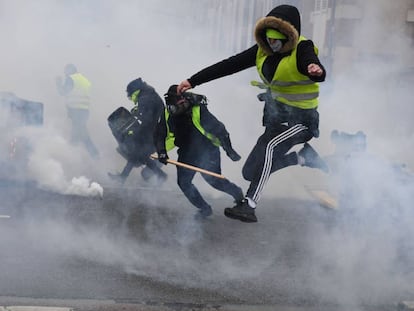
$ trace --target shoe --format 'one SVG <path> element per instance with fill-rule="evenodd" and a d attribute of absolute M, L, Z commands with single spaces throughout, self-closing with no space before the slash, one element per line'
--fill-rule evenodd
<path fill-rule="evenodd" d="M 168 175 L 160 169 L 155 170 L 155 171 L 151 169 L 147 166 L 145 166 L 141 171 L 141 175 L 144 181 L 154 186 L 159 186 L 164 183 L 167 179 Z"/>
<path fill-rule="evenodd" d="M 154 173 L 151 169 L 146 166 L 141 170 L 141 177 L 146 181 L 148 181 L 154 174 Z"/>
<path fill-rule="evenodd" d="M 298 155 L 304 158 L 305 162 L 302 166 L 310 167 L 319 169 L 327 173 L 329 172 L 329 168 L 325 162 L 311 146 L 307 143 L 305 143 L 303 148 L 298 152 Z"/>
<path fill-rule="evenodd" d="M 122 174 L 117 174 L 109 173 L 108 171 L 108 176 L 113 180 L 120 183 L 124 184 L 126 180 L 126 177 L 121 175 Z"/>
<path fill-rule="evenodd" d="M 206 219 L 213 214 L 212 210 L 210 206 L 207 206 L 209 207 L 199 209 L 197 213 L 195 214 L 194 218 L 197 220 L 204 220 Z"/>
<path fill-rule="evenodd" d="M 224 213 L 225 216 L 229 218 L 236 219 L 237 219 L 243 222 L 254 223 L 252 222 L 257 222 L 257 218 L 255 214 L 255 209 L 249 206 L 248 201 L 245 199 L 233 206 L 232 208 L 225 208 Z"/>
<path fill-rule="evenodd" d="M 165 172 L 161 171 L 156 177 L 157 181 L 157 185 L 159 186 L 161 185 L 167 180 L 168 176 Z"/>

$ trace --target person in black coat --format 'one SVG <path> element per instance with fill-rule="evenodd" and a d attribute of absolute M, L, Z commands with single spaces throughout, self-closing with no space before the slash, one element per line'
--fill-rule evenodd
<path fill-rule="evenodd" d="M 158 158 L 161 163 L 167 164 L 168 156 L 167 151 L 177 145 L 178 161 L 187 164 L 221 175 L 221 164 L 220 145 L 224 149 L 227 155 L 234 161 L 238 161 L 241 157 L 232 147 L 229 134 L 224 125 L 208 110 L 205 96 L 187 92 L 177 97 L 177 85 L 172 85 L 165 96 L 166 104 L 166 111 L 161 117 L 155 132 L 155 139 Z M 200 193 L 192 182 L 196 172 L 181 166 L 177 166 L 177 184 L 187 198 L 200 211 L 196 215 L 203 218 L 212 215 L 212 208 L 203 198 Z M 242 189 L 228 180 L 201 173 L 204 180 L 214 188 L 232 196 L 236 202 L 241 201 L 243 197 Z"/>
<path fill-rule="evenodd" d="M 155 89 L 140 78 L 130 82 L 127 86 L 126 90 L 128 98 L 133 102 L 134 106 L 127 115 L 126 119 L 133 120 L 127 122 L 127 128 L 123 129 L 121 134 L 114 133 L 119 143 L 118 152 L 128 161 L 120 174 L 107 173 L 110 177 L 123 183 L 127 178 L 134 167 L 144 166 L 141 173 L 144 180 L 148 180 L 154 175 L 158 178 L 158 182 L 162 182 L 166 180 L 167 176 L 159 166 L 157 161 L 150 158 L 151 154 L 155 152 L 154 135 L 154 131 L 160 116 L 164 110 L 164 105 L 163 100 L 155 90 Z M 118 110 L 107 119 L 110 120 L 120 110 Z"/>
<path fill-rule="evenodd" d="M 243 177 L 251 183 L 244 199 L 235 206 L 224 210 L 226 217 L 240 220 L 244 222 L 257 222 L 255 211 L 256 205 L 271 173 L 286 167 L 299 164 L 305 166 L 317 168 L 327 171 L 327 166 L 307 141 L 319 136 L 319 115 L 317 109 L 318 103 L 319 87 L 318 83 L 325 80 L 326 72 L 317 55 L 317 49 L 312 41 L 301 36 L 300 13 L 296 7 L 289 5 L 280 5 L 271 10 L 268 15 L 258 20 L 255 29 L 255 38 L 257 43 L 250 48 L 240 53 L 206 68 L 180 83 L 178 87 L 178 94 L 212 80 L 227 76 L 251 67 L 256 67 L 262 82 L 253 83 L 267 91 L 258 98 L 265 102 L 263 120 L 265 131 L 258 139 L 256 144 L 245 162 L 243 169 Z M 298 153 L 289 151 L 294 146 L 303 143 L 303 147 Z"/>

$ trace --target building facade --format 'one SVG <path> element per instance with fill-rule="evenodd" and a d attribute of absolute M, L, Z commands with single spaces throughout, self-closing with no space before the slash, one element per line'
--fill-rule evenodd
<path fill-rule="evenodd" d="M 191 7 L 191 12 L 201 12 L 192 18 L 192 23 L 209 29 L 209 39 L 212 47 L 216 49 L 235 53 L 249 47 L 254 44 L 253 32 L 256 21 L 267 14 L 273 7 L 285 3 L 297 6 L 302 15 L 302 34 L 312 39 L 319 48 L 321 58 L 332 73 L 345 70 L 351 65 L 364 60 L 395 61 L 393 65 L 406 67 L 408 71 L 414 71 L 414 59 L 412 51 L 414 44 L 414 0 L 297 0 L 293 1 L 267 0 L 201 0 L 188 2 Z"/>

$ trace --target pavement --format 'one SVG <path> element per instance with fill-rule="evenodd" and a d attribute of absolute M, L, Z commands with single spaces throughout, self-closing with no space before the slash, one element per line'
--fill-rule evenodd
<path fill-rule="evenodd" d="M 0 224 L 0 311 L 37 311 L 158 310 L 175 311 L 180 310 L 265 311 L 269 310 L 284 311 L 358 311 L 413 310 L 410 298 L 414 297 L 412 261 L 412 240 L 406 238 L 405 231 L 392 232 L 383 236 L 384 225 L 373 222 L 381 220 L 380 210 L 376 210 L 376 218 L 361 218 L 352 213 L 343 213 L 340 209 L 324 208 L 316 201 L 287 198 L 263 199 L 257 213 L 259 224 L 247 224 L 228 219 L 222 215 L 222 208 L 232 205 L 232 199 L 207 197 L 213 204 L 214 215 L 211 220 L 201 223 L 193 219 L 194 209 L 178 191 L 163 192 L 153 189 L 105 187 L 104 198 L 84 198 L 73 196 L 64 196 L 33 188 L 33 187 L 1 187 Z"/>
<path fill-rule="evenodd" d="M 118 303 L 114 301 L 96 301 L 92 300 L 86 301 L 39 301 L 27 299 L 18 299 L 21 301 L 32 302 L 33 305 L 0 306 L 0 311 L 120 311 L 118 310 L 127 311 L 348 311 L 353 310 L 357 311 L 364 310 L 380 311 L 384 310 L 393 311 L 407 311 L 414 310 L 410 305 L 413 302 L 403 302 L 389 308 L 361 308 L 357 306 L 338 307 L 332 306 L 316 306 L 311 308 L 307 307 L 288 306 L 278 305 L 221 305 L 168 303 L 154 303 L 150 304 L 140 303 Z"/>

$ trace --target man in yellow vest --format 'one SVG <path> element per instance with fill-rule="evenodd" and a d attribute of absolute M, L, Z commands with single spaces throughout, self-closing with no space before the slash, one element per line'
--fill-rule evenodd
<path fill-rule="evenodd" d="M 234 207 L 225 209 L 225 215 L 230 218 L 237 219 L 244 222 L 257 222 L 255 211 L 256 205 L 271 173 L 285 167 L 298 164 L 305 166 L 317 168 L 327 171 L 326 165 L 311 146 L 307 142 L 313 138 L 319 136 L 319 115 L 317 111 L 319 90 L 318 82 L 325 81 L 326 71 L 317 57 L 317 49 L 311 41 L 300 35 L 300 14 L 296 7 L 289 5 L 280 5 L 271 10 L 269 14 L 258 21 L 255 28 L 256 45 L 238 54 L 205 68 L 179 84 L 178 89 L 179 93 L 212 80 L 227 76 L 251 67 L 256 67 L 262 82 L 253 84 L 267 90 L 265 94 L 258 98 L 265 101 L 263 121 L 266 130 L 258 139 L 243 167 L 243 177 L 250 182 L 245 198 Z M 288 151 L 297 144 L 304 144 L 303 148 L 297 153 Z"/>
<path fill-rule="evenodd" d="M 91 156 L 95 158 L 99 156 L 99 153 L 91 139 L 87 127 L 87 122 L 89 118 L 90 100 L 90 93 L 91 83 L 86 77 L 78 72 L 76 66 L 72 64 L 67 64 L 64 69 L 64 78 L 58 77 L 56 80 L 56 84 L 59 94 L 64 97 L 67 110 L 67 114 L 72 123 L 71 136 L 71 142 L 74 144 L 82 143 Z"/>
<path fill-rule="evenodd" d="M 187 164 L 216 173 L 221 175 L 221 159 L 219 146 L 223 147 L 228 156 L 234 161 L 240 160 L 240 155 L 232 148 L 229 135 L 225 127 L 207 108 L 207 101 L 205 96 L 187 92 L 182 96 L 177 96 L 177 85 L 172 85 L 165 96 L 166 108 L 158 123 L 155 134 L 155 139 L 159 162 L 167 164 L 168 157 L 167 152 L 177 145 L 178 161 Z M 203 198 L 200 193 L 192 182 L 196 172 L 187 168 L 177 166 L 177 182 L 179 187 L 190 202 L 199 210 L 195 217 L 202 219 L 212 214 L 212 208 Z M 243 197 L 242 189 L 228 180 L 208 175 L 201 174 L 205 181 L 214 188 L 232 196 L 236 202 L 241 201 Z"/>

